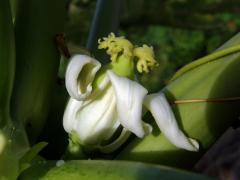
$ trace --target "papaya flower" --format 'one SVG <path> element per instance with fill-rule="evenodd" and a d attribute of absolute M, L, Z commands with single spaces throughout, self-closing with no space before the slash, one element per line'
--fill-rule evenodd
<path fill-rule="evenodd" d="M 132 46 L 132 43 L 123 37 L 116 37 L 112 32 L 109 36 L 99 40 L 99 49 L 106 49 L 106 53 L 110 56 L 111 62 L 102 67 L 99 61 L 90 56 L 77 54 L 71 57 L 66 72 L 66 87 L 70 97 L 69 101 L 66 107 L 63 119 L 63 124 L 65 131 L 69 133 L 70 140 L 84 148 L 90 150 L 98 150 L 104 153 L 111 153 L 120 147 L 129 137 L 131 133 L 135 134 L 138 138 L 142 138 L 152 132 L 151 125 L 141 120 L 147 109 L 151 112 L 157 124 L 161 131 L 168 139 L 171 143 L 180 148 L 192 151 L 198 151 L 199 146 L 197 141 L 187 137 L 179 128 L 173 112 L 165 96 L 161 91 L 157 93 L 148 95 L 147 89 L 134 80 L 134 69 L 136 63 L 136 68 L 140 73 L 149 72 L 157 63 L 154 56 L 153 48 L 146 45 L 139 47 Z"/>

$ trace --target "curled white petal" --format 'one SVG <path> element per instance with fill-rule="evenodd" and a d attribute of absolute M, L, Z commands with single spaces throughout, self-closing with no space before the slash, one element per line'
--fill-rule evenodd
<path fill-rule="evenodd" d="M 101 152 L 106 153 L 110 153 L 116 150 L 128 139 L 131 134 L 131 132 L 124 128 L 123 129 L 119 137 L 116 139 L 110 144 L 104 146 L 100 146 L 99 149 Z"/>
<path fill-rule="evenodd" d="M 66 88 L 68 92 L 71 97 L 78 100 L 82 100 L 87 97 L 91 93 L 92 89 L 92 81 L 93 81 L 97 71 L 100 69 L 101 65 L 98 61 L 91 57 L 86 55 L 74 55 L 70 60 L 68 67 L 67 67 L 65 79 L 66 84 Z"/>
<path fill-rule="evenodd" d="M 120 122 L 122 125 L 124 127 L 135 134 L 135 135 L 139 137 L 143 137 L 146 133 L 145 130 L 149 131 L 150 130 L 149 126 L 145 126 L 145 127 L 149 127 L 145 129 L 143 123 L 141 119 L 142 111 L 142 106 L 143 100 L 147 93 L 147 91 L 144 87 L 139 84 L 124 77 L 121 77 L 115 74 L 111 71 L 109 70 L 107 73 L 114 88 L 114 89 L 116 96 L 116 100 L 117 110 Z"/>
<path fill-rule="evenodd" d="M 79 139 L 83 144 L 92 145 L 99 145 L 103 140 L 108 140 L 120 125 L 116 111 L 116 101 L 115 94 L 113 88 L 106 77 L 100 84 L 98 88 L 94 90 L 89 99 L 82 101 L 78 101 L 72 98 L 71 97 L 64 112 L 63 123 L 64 129 L 69 133 L 75 131 L 78 135 Z"/>
<path fill-rule="evenodd" d="M 147 123 L 143 122 L 143 126 L 145 134 L 146 135 L 148 135 L 152 133 L 152 129 L 153 129 L 151 125 Z"/>
<path fill-rule="evenodd" d="M 178 126 L 174 115 L 169 104 L 168 103 L 164 94 L 160 92 L 160 93 L 153 94 L 146 96 L 144 100 L 144 104 L 151 112 L 157 124 L 161 131 L 168 139 L 171 143 L 180 148 L 182 148 L 191 151 L 198 151 L 199 147 L 199 145 L 197 141 L 193 139 L 189 138 L 187 138 L 184 134 L 179 128 Z"/>

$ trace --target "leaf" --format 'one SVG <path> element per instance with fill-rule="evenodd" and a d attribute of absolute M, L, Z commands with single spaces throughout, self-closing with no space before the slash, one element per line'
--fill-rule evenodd
<path fill-rule="evenodd" d="M 142 180 L 146 179 L 151 180 L 155 179 L 168 180 L 172 180 L 176 179 L 181 180 L 210 180 L 211 178 L 197 174 L 192 173 L 167 167 L 148 164 L 143 163 L 139 163 L 119 161 L 114 161 L 92 160 L 76 160 L 74 161 L 69 161 L 61 164 L 52 168 L 45 173 L 39 173 L 40 177 L 34 177 L 28 176 L 34 171 L 28 171 L 32 169 L 30 169 L 21 176 L 21 180 L 29 180 L 38 178 L 42 180 L 64 180 L 71 179 L 76 180 L 74 179 L 89 180 L 97 180 L 101 179 L 108 180 L 123 180 L 121 179 L 128 180 Z M 49 162 L 44 165 L 49 166 L 48 164 L 53 162 Z M 35 166 L 35 172 L 37 169 Z"/>
<path fill-rule="evenodd" d="M 20 170 L 19 174 L 20 173 L 25 170 L 31 166 L 32 161 L 43 148 L 47 146 L 48 143 L 44 142 L 41 142 L 37 144 L 32 147 L 20 160 L 20 169 L 19 172 Z"/>
<path fill-rule="evenodd" d="M 190 152 L 179 149 L 172 145 L 156 127 L 154 129 L 154 133 L 142 139 L 138 139 L 136 138 L 128 144 L 118 156 L 117 159 L 123 159 L 156 163 L 184 168 L 191 168 L 208 149 L 227 128 L 231 126 L 232 122 L 238 118 L 240 102 L 238 101 L 212 102 L 190 103 L 174 103 L 175 100 L 182 100 L 203 99 L 240 97 L 240 83 L 239 79 L 240 59 L 240 53 L 238 52 L 222 57 L 218 57 L 216 60 L 202 63 L 197 66 L 194 66 L 178 76 L 178 77 L 162 90 L 164 92 L 173 108 L 174 113 L 182 130 L 190 137 L 198 140 L 200 144 L 200 152 Z M 240 43 L 240 33 L 228 42 L 222 48 L 232 47 Z"/>

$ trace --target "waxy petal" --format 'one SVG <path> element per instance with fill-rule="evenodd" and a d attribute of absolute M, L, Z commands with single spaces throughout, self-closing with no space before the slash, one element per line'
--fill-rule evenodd
<path fill-rule="evenodd" d="M 185 149 L 191 151 L 198 151 L 199 147 L 199 145 L 197 141 L 193 139 L 189 138 L 187 138 L 184 134 L 179 128 L 176 121 L 175 117 L 169 104 L 166 99 L 165 95 L 161 92 L 159 93 L 153 94 L 146 96 L 144 100 L 144 104 L 151 112 L 158 126 L 163 134 L 167 137 L 169 141 L 177 147 Z"/>
<path fill-rule="evenodd" d="M 83 101 L 78 101 L 72 98 L 71 97 L 64 112 L 63 123 L 64 129 L 69 133 L 75 131 L 78 135 L 80 142 L 84 144 L 92 145 L 97 146 L 102 142 L 109 139 L 120 125 L 117 115 L 116 108 L 116 101 L 115 94 L 113 88 L 106 77 L 100 84 L 98 88 L 91 94 L 91 98 Z"/>
<path fill-rule="evenodd" d="M 136 82 L 135 82 L 124 77 L 121 77 L 109 70 L 107 73 L 108 77 L 109 77 L 112 84 L 113 85 L 116 96 L 116 100 L 117 110 L 120 122 L 122 125 L 124 127 L 135 134 L 137 136 L 142 138 L 146 134 L 145 130 L 149 133 L 150 128 L 147 128 L 150 126 L 144 126 L 144 125 L 141 118 L 142 114 L 142 106 L 143 100 L 147 93 L 147 90 L 142 86 Z"/>
<path fill-rule="evenodd" d="M 117 138 L 110 144 L 104 146 L 100 146 L 99 149 L 101 152 L 106 153 L 110 153 L 116 150 L 130 137 L 131 133 L 131 132 L 124 128 L 123 129 L 121 133 L 118 138 Z"/>
<path fill-rule="evenodd" d="M 66 87 L 68 92 L 71 97 L 78 100 L 82 100 L 89 96 L 92 90 L 92 81 L 93 81 L 97 71 L 100 69 L 101 65 L 98 61 L 91 57 L 86 55 L 74 55 L 70 60 L 68 67 L 67 67 L 65 79 L 66 83 Z"/>

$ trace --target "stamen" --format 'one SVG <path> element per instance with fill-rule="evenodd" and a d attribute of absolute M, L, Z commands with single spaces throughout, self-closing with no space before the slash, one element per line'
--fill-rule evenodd
<path fill-rule="evenodd" d="M 117 62 L 118 57 L 121 55 L 121 56 L 125 56 L 127 58 L 132 58 L 133 46 L 131 42 L 126 39 L 122 36 L 123 37 L 116 37 L 114 33 L 110 33 L 108 37 L 104 37 L 104 38 L 98 40 L 99 45 L 98 48 L 101 49 L 107 49 L 107 54 L 110 55 L 111 58 L 110 58 L 113 62 Z"/>
<path fill-rule="evenodd" d="M 150 47 L 144 44 L 142 47 L 139 47 L 135 48 L 133 52 L 134 56 L 138 58 L 137 66 L 137 70 L 141 73 L 144 72 L 148 73 L 149 71 L 149 69 L 151 69 L 156 66 L 158 66 L 158 64 L 155 59 L 153 48 L 151 45 Z"/>

